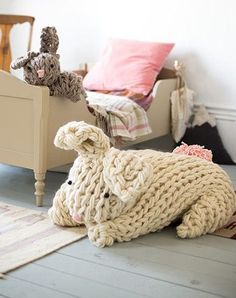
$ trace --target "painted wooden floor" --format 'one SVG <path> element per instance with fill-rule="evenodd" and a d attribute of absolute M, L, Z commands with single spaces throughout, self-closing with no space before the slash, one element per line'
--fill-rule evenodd
<path fill-rule="evenodd" d="M 183 240 L 176 237 L 173 226 L 161 232 L 148 235 L 127 243 L 117 244 L 110 248 L 98 249 L 91 244 L 87 238 L 66 247 L 50 255 L 23 267 L 8 274 L 5 280 L 0 280 L 0 297 L 21 298 L 64 298 L 68 297 L 123 298 L 140 297 L 185 298 L 236 297 L 236 241 L 209 235 L 191 240 Z M 32 172 L 29 170 L 0 165 L 0 200 L 13 204 L 26 207 L 35 208 L 33 196 L 33 187 L 34 181 Z M 47 190 L 44 209 L 49 208 L 54 193 L 66 178 L 66 174 L 49 172 L 47 176 Z M 226 167 L 233 180 L 236 186 L 236 167 Z"/>

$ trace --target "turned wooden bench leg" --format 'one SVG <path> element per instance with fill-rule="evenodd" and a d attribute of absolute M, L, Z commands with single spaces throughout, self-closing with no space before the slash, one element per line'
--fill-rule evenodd
<path fill-rule="evenodd" d="M 35 180 L 36 180 L 35 185 L 35 194 L 34 192 L 36 199 L 36 205 L 39 207 L 43 206 L 43 200 L 45 185 L 44 181 L 45 179 L 46 173 L 38 173 L 34 172 Z"/>

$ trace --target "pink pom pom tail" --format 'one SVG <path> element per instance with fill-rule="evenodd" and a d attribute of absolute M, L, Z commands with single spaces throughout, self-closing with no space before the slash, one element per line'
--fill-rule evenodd
<path fill-rule="evenodd" d="M 204 146 L 194 145 L 188 145 L 183 142 L 181 143 L 183 144 L 177 147 L 173 150 L 173 153 L 181 154 L 185 154 L 191 156 L 196 156 L 200 158 L 204 159 L 208 161 L 212 161 L 212 156 L 213 158 L 212 151 L 204 148 Z"/>

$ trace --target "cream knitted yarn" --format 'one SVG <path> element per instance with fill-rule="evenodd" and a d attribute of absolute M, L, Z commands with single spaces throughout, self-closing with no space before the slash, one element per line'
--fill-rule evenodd
<path fill-rule="evenodd" d="M 59 147 L 67 150 L 72 149 L 77 150 L 79 155 L 70 171 L 67 181 L 61 187 L 54 199 L 53 206 L 48 213 L 55 224 L 71 226 L 81 224 L 87 225 L 89 238 L 97 247 L 111 246 L 116 241 L 128 241 L 141 235 L 160 230 L 177 218 L 182 218 L 182 222 L 177 228 L 177 235 L 182 238 L 193 238 L 213 231 L 225 225 L 236 208 L 236 197 L 230 180 L 226 173 L 217 165 L 202 159 L 173 153 L 164 153 L 151 150 L 123 151 L 109 147 L 109 140 L 100 129 L 82 122 L 70 122 L 59 129 L 55 139 L 55 144 Z"/>

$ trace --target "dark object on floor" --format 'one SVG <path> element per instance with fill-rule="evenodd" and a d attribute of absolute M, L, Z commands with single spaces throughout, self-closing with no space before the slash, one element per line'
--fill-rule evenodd
<path fill-rule="evenodd" d="M 235 164 L 228 153 L 224 147 L 223 143 L 219 134 L 218 130 L 216 126 L 212 127 L 209 123 L 204 123 L 204 124 L 200 126 L 196 126 L 192 128 L 187 128 L 187 129 L 184 136 L 181 140 L 177 145 L 180 145 L 182 141 L 183 142 L 189 145 L 197 144 L 203 146 L 207 149 L 211 150 L 213 154 L 213 162 L 220 164 L 224 164 L 231 165 Z"/>
<path fill-rule="evenodd" d="M 226 225 L 212 233 L 210 234 L 220 236 L 222 237 L 229 238 L 236 240 L 236 212 L 235 212 Z"/>
<path fill-rule="evenodd" d="M 171 135 L 169 134 L 156 138 L 152 139 L 136 144 L 132 145 L 128 145 L 124 147 L 125 150 L 129 149 L 134 150 L 140 150 L 149 149 L 161 151 L 166 152 L 172 152 L 174 149 L 176 145 Z"/>

